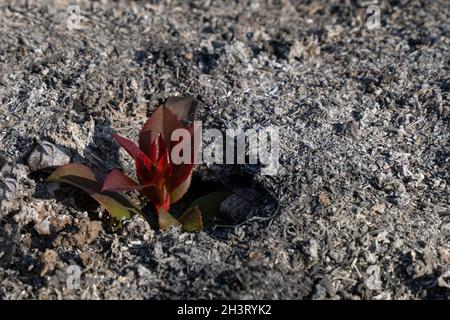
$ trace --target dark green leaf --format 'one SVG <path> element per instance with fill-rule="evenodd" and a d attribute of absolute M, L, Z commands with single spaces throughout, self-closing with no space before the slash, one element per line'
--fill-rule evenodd
<path fill-rule="evenodd" d="M 203 227 L 205 228 L 211 226 L 220 214 L 220 204 L 228 197 L 233 193 L 226 191 L 217 191 L 208 194 L 197 199 L 189 206 L 188 210 L 197 207 L 200 211 L 202 215 L 203 221 Z"/>
<path fill-rule="evenodd" d="M 165 230 L 169 229 L 173 227 L 181 226 L 181 223 L 176 219 L 168 212 L 163 209 L 164 208 L 160 208 L 159 211 L 158 216 L 158 220 L 159 226 L 161 230 Z"/>
<path fill-rule="evenodd" d="M 106 208 L 113 218 L 118 220 L 129 219 L 132 214 L 141 214 L 140 210 L 134 206 L 130 200 L 124 195 L 114 192 L 101 192 L 103 181 L 102 177 L 96 174 L 87 166 L 80 164 L 67 164 L 56 169 L 46 181 L 51 181 L 67 183 L 79 188 L 86 192 L 104 207 Z"/>
<path fill-rule="evenodd" d="M 187 210 L 179 219 L 179 221 L 182 225 L 184 231 L 191 232 L 196 231 L 204 229 L 203 228 L 202 214 L 197 206 Z"/>

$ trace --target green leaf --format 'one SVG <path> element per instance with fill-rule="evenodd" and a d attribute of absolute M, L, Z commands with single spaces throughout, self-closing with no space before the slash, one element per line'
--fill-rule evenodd
<path fill-rule="evenodd" d="M 179 222 L 182 224 L 183 230 L 187 232 L 191 232 L 201 230 L 203 229 L 203 223 L 202 214 L 197 206 L 194 207 L 190 209 L 189 209 L 179 218 Z"/>
<path fill-rule="evenodd" d="M 49 177 L 46 181 L 51 181 L 67 183 L 81 189 L 87 193 L 106 209 L 114 219 L 119 220 L 129 219 L 134 214 L 142 214 L 139 209 L 135 207 L 129 198 L 119 193 L 110 191 L 102 192 L 103 179 L 100 175 L 96 174 L 87 166 L 80 164 L 67 164 L 56 169 Z"/>
<path fill-rule="evenodd" d="M 161 207 L 159 210 L 158 215 L 158 220 L 159 226 L 161 230 L 165 230 L 169 229 L 173 227 L 181 226 L 181 223 L 176 219 L 168 212 L 166 211 Z"/>
<path fill-rule="evenodd" d="M 233 193 L 226 191 L 217 191 L 208 194 L 197 199 L 189 206 L 188 210 L 192 209 L 197 206 L 200 211 L 203 219 L 203 227 L 205 228 L 211 226 L 220 214 L 220 204 L 228 197 Z"/>

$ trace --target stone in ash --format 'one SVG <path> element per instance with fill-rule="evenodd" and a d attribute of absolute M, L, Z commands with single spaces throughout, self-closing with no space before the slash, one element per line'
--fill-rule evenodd
<path fill-rule="evenodd" d="M 45 141 L 35 148 L 28 158 L 28 164 L 31 170 L 34 171 L 61 166 L 70 162 L 70 157 L 69 152 L 62 147 L 53 144 L 49 142 Z"/>

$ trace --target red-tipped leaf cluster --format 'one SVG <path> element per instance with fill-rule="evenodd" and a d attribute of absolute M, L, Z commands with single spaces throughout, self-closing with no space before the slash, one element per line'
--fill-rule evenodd
<path fill-rule="evenodd" d="M 197 151 L 201 139 L 194 136 L 201 133 L 194 129 L 194 123 L 196 111 L 196 100 L 191 97 L 175 97 L 167 100 L 165 104 L 158 107 L 144 125 L 140 133 L 138 146 L 133 142 L 118 135 L 113 135 L 114 139 L 123 147 L 134 160 L 135 164 L 137 181 L 127 176 L 117 169 L 111 171 L 105 178 L 100 174 L 81 164 L 68 164 L 60 167 L 52 173 L 48 180 L 67 183 L 82 189 L 107 209 L 114 219 L 120 221 L 127 218 L 136 213 L 145 216 L 128 198 L 119 192 L 136 190 L 149 199 L 156 211 L 160 229 L 166 229 L 172 226 L 181 226 L 186 231 L 192 231 L 199 230 L 213 222 L 218 214 L 220 203 L 229 196 L 230 192 L 213 192 L 194 201 L 178 219 L 174 218 L 168 211 L 171 205 L 179 200 L 187 191 L 190 185 Z M 184 133 L 178 140 L 172 141 L 172 135 L 176 129 L 185 129 Z M 172 151 L 179 154 L 183 161 L 172 162 Z"/>
<path fill-rule="evenodd" d="M 135 161 L 137 181 L 125 176 L 120 170 L 114 170 L 107 176 L 102 191 L 125 191 L 136 190 L 148 198 L 155 207 L 157 214 L 161 209 L 168 211 L 171 204 L 176 202 L 185 194 L 189 187 L 194 166 L 194 157 L 196 150 L 193 137 L 194 127 L 193 123 L 186 127 L 182 125 L 181 119 L 166 105 L 162 105 L 154 112 L 144 125 L 139 135 L 139 146 L 127 139 L 117 135 L 113 135 L 114 139 L 122 146 Z M 173 164 L 171 157 L 172 149 L 179 143 L 183 143 L 182 139 L 175 141 L 171 141 L 172 133 L 179 128 L 189 131 L 190 142 L 185 144 L 191 148 L 182 151 L 190 153 L 190 163 Z"/>

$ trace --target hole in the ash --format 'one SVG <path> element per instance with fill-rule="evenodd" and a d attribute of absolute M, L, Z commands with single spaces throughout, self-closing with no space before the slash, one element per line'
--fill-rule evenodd
<path fill-rule="evenodd" d="M 190 189 L 180 201 L 171 206 L 171 213 L 178 218 L 193 202 L 202 197 L 214 192 L 221 193 L 225 195 L 220 205 L 218 214 L 210 225 L 236 225 L 244 222 L 254 216 L 261 216 L 270 215 L 275 209 L 275 201 L 262 186 L 254 181 L 251 176 L 239 173 L 233 174 L 229 174 L 219 179 L 215 175 L 205 178 L 205 176 L 194 172 Z"/>

